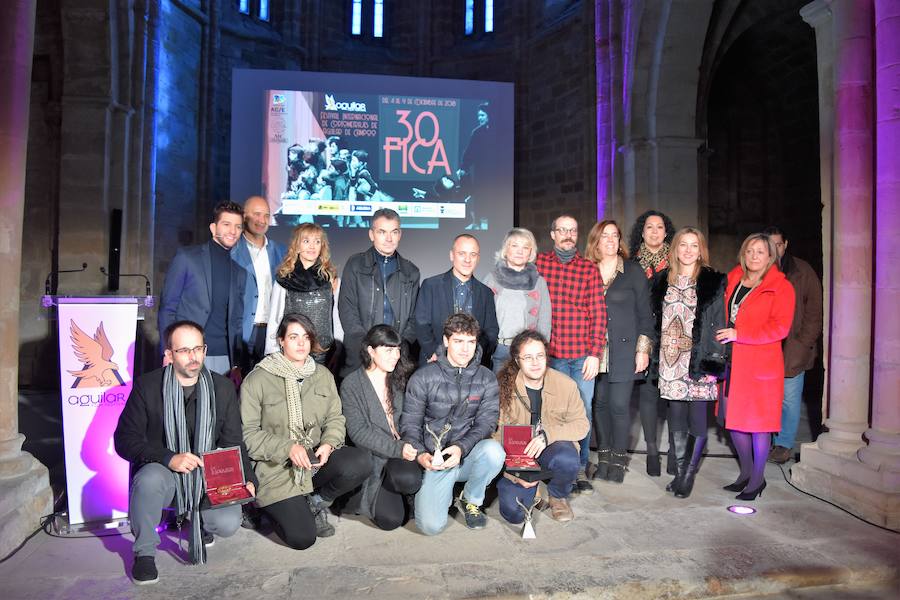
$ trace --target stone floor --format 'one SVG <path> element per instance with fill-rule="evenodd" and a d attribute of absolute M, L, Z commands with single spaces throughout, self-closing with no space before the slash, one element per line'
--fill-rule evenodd
<path fill-rule="evenodd" d="M 0 589 L 4 598 L 64 599 L 91 598 L 240 598 L 263 594 L 268 598 L 542 598 L 707 598 L 712 597 L 771 598 L 898 598 L 899 536 L 879 529 L 791 488 L 777 465 L 767 466 L 768 489 L 753 505 L 759 510 L 752 516 L 736 516 L 725 510 L 735 499 L 720 486 L 733 480 L 737 470 L 732 458 L 706 458 L 692 497 L 679 501 L 663 490 L 669 477 L 651 478 L 644 474 L 643 456 L 635 454 L 624 485 L 600 484 L 595 494 L 574 499 L 575 521 L 561 525 L 542 513 L 535 517 L 536 540 L 521 540 L 520 529 L 500 521 L 495 508 L 488 508 L 489 526 L 483 531 L 468 531 L 457 516 L 444 533 L 434 539 L 421 536 L 411 526 L 384 533 L 360 518 L 335 518 L 338 533 L 305 551 L 293 551 L 280 544 L 274 535 L 241 529 L 235 537 L 217 540 L 206 566 L 187 566 L 175 535 L 167 533 L 157 558 L 161 581 L 154 586 L 134 587 L 126 575 L 131 563 L 130 535 L 58 539 L 41 532 L 0 567 Z"/>

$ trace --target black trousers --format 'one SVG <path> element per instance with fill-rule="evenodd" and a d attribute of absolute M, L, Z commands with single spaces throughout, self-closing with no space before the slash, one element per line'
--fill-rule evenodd
<path fill-rule="evenodd" d="M 343 447 L 336 450 L 331 454 L 327 463 L 314 475 L 312 480 L 314 491 L 326 500 L 333 500 L 357 488 L 366 478 L 371 471 L 371 461 L 367 453 L 355 447 Z M 301 550 L 308 548 L 314 544 L 316 539 L 315 518 L 310 508 L 307 496 L 299 495 L 272 504 L 262 508 L 273 521 L 276 534 L 291 548 Z"/>
<path fill-rule="evenodd" d="M 416 494 L 421 486 L 423 471 L 417 462 L 394 458 L 390 458 L 384 467 L 382 484 L 377 494 L 373 509 L 372 520 L 376 526 L 383 530 L 393 530 L 403 525 L 408 519 L 408 509 L 404 496 Z"/>
<path fill-rule="evenodd" d="M 607 448 L 622 452 L 628 449 L 630 417 L 629 410 L 634 379 L 622 382 L 610 382 L 608 373 L 601 373 L 598 377 L 593 405 L 593 414 L 594 426 L 597 433 L 598 448 L 605 449 Z"/>

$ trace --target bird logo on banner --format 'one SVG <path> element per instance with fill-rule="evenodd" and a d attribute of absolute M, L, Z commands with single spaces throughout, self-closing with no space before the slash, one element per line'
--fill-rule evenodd
<path fill-rule="evenodd" d="M 68 372 L 77 378 L 71 388 L 100 387 L 108 387 L 114 384 L 121 384 L 122 380 L 118 373 L 119 366 L 110 360 L 114 352 L 105 332 L 101 321 L 93 337 L 85 333 L 74 321 L 70 319 L 70 338 L 72 342 L 72 350 L 77 359 L 83 363 L 83 369 L 76 371 L 69 370 Z"/>

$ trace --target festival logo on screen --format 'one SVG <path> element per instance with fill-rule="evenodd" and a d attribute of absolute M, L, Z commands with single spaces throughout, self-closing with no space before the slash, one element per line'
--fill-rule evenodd
<path fill-rule="evenodd" d="M 77 360 L 83 364 L 83 369 L 75 371 L 67 370 L 75 378 L 70 388 L 106 388 L 116 385 L 124 385 L 124 381 L 119 372 L 120 367 L 112 359 L 115 352 L 104 330 L 103 322 L 101 321 L 93 337 L 84 332 L 72 319 L 70 323 L 70 336 L 72 353 Z"/>
<path fill-rule="evenodd" d="M 382 96 L 380 100 L 381 141 L 381 176 L 389 180 L 415 182 L 405 197 L 431 201 L 441 198 L 450 201 L 450 194 L 434 186 L 442 178 L 454 178 L 458 159 L 459 100 L 450 98 L 403 96 Z M 458 181 L 452 180 L 455 187 Z"/>
<path fill-rule="evenodd" d="M 325 93 L 325 111 L 337 111 L 339 110 L 353 112 L 367 112 L 366 104 L 363 102 L 358 102 L 354 101 L 350 102 L 342 101 L 336 101 L 334 95 Z"/>

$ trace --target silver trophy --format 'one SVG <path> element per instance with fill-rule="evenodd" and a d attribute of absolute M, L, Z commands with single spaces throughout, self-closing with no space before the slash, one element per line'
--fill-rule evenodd
<path fill-rule="evenodd" d="M 536 534 L 532 522 L 532 515 L 535 508 L 540 502 L 540 497 L 536 494 L 530 506 L 527 506 L 516 496 L 516 503 L 524 510 L 524 524 L 522 534 L 522 539 L 536 539 Z"/>
<path fill-rule="evenodd" d="M 441 466 L 444 462 L 442 444 L 444 438 L 451 429 L 451 423 L 446 423 L 437 435 L 426 423 L 425 429 L 432 437 L 434 441 L 434 448 L 433 457 L 431 463 L 433 467 Z"/>

